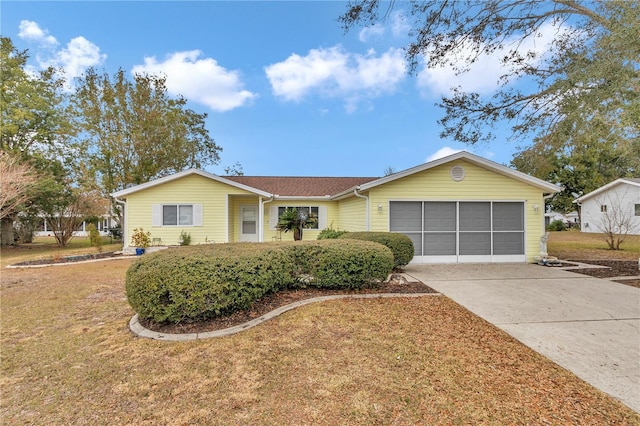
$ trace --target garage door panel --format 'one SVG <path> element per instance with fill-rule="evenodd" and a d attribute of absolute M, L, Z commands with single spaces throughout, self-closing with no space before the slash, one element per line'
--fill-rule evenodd
<path fill-rule="evenodd" d="M 493 227 L 494 231 L 524 231 L 524 208 L 523 203 L 509 202 L 498 202 L 493 204 Z"/>
<path fill-rule="evenodd" d="M 456 232 L 444 232 L 442 233 L 424 233 L 424 246 L 423 255 L 428 256 L 451 255 L 456 255 Z"/>
<path fill-rule="evenodd" d="M 524 232 L 498 232 L 493 234 L 494 255 L 507 255 L 524 254 Z"/>
<path fill-rule="evenodd" d="M 459 251 L 460 255 L 491 255 L 491 232 L 475 232 L 471 233 L 467 232 L 460 232 Z"/>
<path fill-rule="evenodd" d="M 456 202 L 424 202 L 424 231 L 428 232 L 437 231 L 455 231 L 456 229 L 457 216 L 456 211 Z"/>
<path fill-rule="evenodd" d="M 491 231 L 491 204 L 488 202 L 461 202 L 459 205 L 459 214 L 460 218 L 459 227 L 460 231 Z"/>
<path fill-rule="evenodd" d="M 390 228 L 392 231 L 405 232 L 418 231 L 418 232 L 422 231 L 422 202 L 390 202 Z"/>
<path fill-rule="evenodd" d="M 416 261 L 439 262 L 492 262 L 507 261 L 520 262 L 526 260 L 525 249 L 525 211 L 523 202 L 484 201 L 409 201 L 407 202 L 390 202 L 390 231 L 401 232 L 410 237 L 414 245 Z"/>

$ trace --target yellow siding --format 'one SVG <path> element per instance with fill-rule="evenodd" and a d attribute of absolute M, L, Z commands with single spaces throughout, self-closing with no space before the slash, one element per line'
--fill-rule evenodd
<path fill-rule="evenodd" d="M 544 231 L 544 202 L 541 190 L 525 183 L 502 175 L 467 162 L 460 160 L 405 177 L 372 189 L 369 194 L 370 200 L 371 231 L 389 231 L 389 201 L 397 200 L 498 200 L 525 201 L 526 247 L 527 260 L 532 262 L 539 251 L 539 241 Z M 465 178 L 459 182 L 453 181 L 450 176 L 450 168 L 457 164 L 463 166 L 465 170 Z M 382 211 L 378 211 L 378 203 L 383 205 Z M 538 212 L 534 211 L 534 205 L 538 206 Z"/>
<path fill-rule="evenodd" d="M 227 203 L 227 194 L 252 194 L 247 191 L 197 175 L 189 175 L 127 196 L 126 231 L 126 237 L 130 238 L 134 227 L 141 227 L 151 232 L 152 238 L 162 238 L 162 244 L 169 245 L 177 244 L 182 230 L 191 233 L 191 244 L 201 244 L 207 241 L 228 242 L 227 229 L 227 220 L 228 216 Z M 153 204 L 202 204 L 203 210 L 203 226 L 152 226 L 152 208 Z M 130 241 L 125 241 L 125 245 L 129 245 Z"/>
<path fill-rule="evenodd" d="M 353 232 L 366 231 L 366 200 L 358 197 L 352 196 L 354 197 L 339 201 L 338 206 L 339 214 L 338 218 L 339 220 L 334 223 L 334 229 L 341 230 L 345 230 Z"/>

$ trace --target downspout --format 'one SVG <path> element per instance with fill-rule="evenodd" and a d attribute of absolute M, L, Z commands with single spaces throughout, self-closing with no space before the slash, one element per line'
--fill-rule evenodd
<path fill-rule="evenodd" d="M 366 231 L 370 231 L 370 219 L 369 198 L 366 196 L 362 195 L 358 193 L 358 188 L 360 187 L 356 187 L 354 190 L 354 195 L 357 197 L 362 198 L 366 200 Z"/>
<path fill-rule="evenodd" d="M 258 242 L 264 242 L 264 205 L 273 201 L 274 199 L 274 195 L 270 195 L 269 199 L 265 200 L 264 201 L 262 197 L 259 197 L 259 202 L 260 206 L 259 211 L 259 230 L 258 228 L 259 233 L 258 238 L 259 238 Z"/>
<path fill-rule="evenodd" d="M 121 229 L 122 233 L 123 248 L 128 246 L 127 241 L 126 228 L 125 224 L 127 223 L 126 217 L 128 214 L 128 210 L 126 207 L 126 201 L 121 200 L 116 197 L 113 197 L 115 202 L 122 205 L 123 210 L 124 214 L 122 215 L 123 223 L 120 224 Z"/>

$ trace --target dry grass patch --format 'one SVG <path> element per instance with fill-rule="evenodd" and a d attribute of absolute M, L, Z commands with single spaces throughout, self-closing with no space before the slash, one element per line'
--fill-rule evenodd
<path fill-rule="evenodd" d="M 640 424 L 640 416 L 444 297 L 430 296 L 414 299 L 338 300 L 303 307 L 240 334 L 225 338 L 182 343 L 161 342 L 133 337 L 126 325 L 133 314 L 124 297 L 124 274 L 131 260 L 122 260 L 36 269 L 2 269 L 1 336 L 0 416 L 4 424 L 235 424 L 285 425 L 318 424 L 586 424 Z"/>
<path fill-rule="evenodd" d="M 548 241 L 548 250 L 549 254 L 563 260 L 576 259 L 607 260 L 638 260 L 640 257 L 640 235 L 630 235 L 622 246 L 622 250 L 609 250 L 602 234 L 588 233 L 583 233 L 576 230 L 551 232 Z"/>

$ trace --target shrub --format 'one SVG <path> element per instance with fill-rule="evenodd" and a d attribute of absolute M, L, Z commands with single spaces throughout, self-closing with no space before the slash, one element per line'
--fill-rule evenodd
<path fill-rule="evenodd" d="M 90 241 L 90 245 L 97 248 L 98 252 L 102 252 L 102 238 L 99 232 L 94 223 L 90 223 L 86 228 L 89 234 Z"/>
<path fill-rule="evenodd" d="M 151 232 L 144 232 L 143 228 L 134 228 L 131 238 L 131 242 L 132 246 L 146 248 L 151 244 Z"/>
<path fill-rule="evenodd" d="M 553 221 L 547 226 L 547 230 L 550 231 L 564 231 L 566 230 L 566 226 L 564 222 L 562 220 L 558 219 Z"/>
<path fill-rule="evenodd" d="M 413 258 L 415 252 L 413 242 L 408 236 L 399 233 L 383 232 L 350 232 L 338 237 L 342 239 L 353 239 L 369 241 L 373 241 L 384 245 L 392 251 L 394 259 L 394 268 L 399 268 L 408 264 Z"/>
<path fill-rule="evenodd" d="M 340 230 L 336 230 L 330 227 L 331 228 L 326 228 L 319 232 L 318 236 L 317 237 L 318 240 L 327 239 L 336 239 L 340 237 L 340 236 L 345 234 L 349 231 Z"/>
<path fill-rule="evenodd" d="M 139 258 L 127 271 L 126 292 L 129 303 L 142 319 L 148 319 L 158 322 L 178 322 L 227 315 L 235 311 L 248 308 L 252 303 L 269 293 L 288 288 L 307 285 L 322 287 L 355 289 L 374 284 L 385 279 L 393 268 L 393 254 L 389 249 L 377 243 L 364 241 L 327 240 L 290 243 L 256 244 L 247 243 L 194 246 L 157 252 Z"/>
<path fill-rule="evenodd" d="M 150 254 L 141 258 L 128 269 L 126 279 L 126 292 L 129 303 L 141 318 L 150 319 L 157 322 L 177 322 L 220 316 L 249 307 L 252 303 L 267 294 L 289 285 L 293 279 L 291 272 L 293 266 L 284 249 L 272 246 L 269 251 L 245 248 L 246 245 L 218 245 L 192 246 L 178 250 L 170 249 Z"/>
<path fill-rule="evenodd" d="M 294 256 L 297 267 L 294 274 L 298 282 L 303 282 L 313 286 L 325 288 L 358 289 L 373 285 L 384 280 L 393 269 L 393 253 L 387 248 L 378 243 L 363 241 L 354 241 L 330 239 L 322 241 L 311 241 L 296 245 Z"/>
<path fill-rule="evenodd" d="M 191 244 L 191 237 L 190 233 L 183 230 L 182 229 L 179 239 L 179 244 L 185 246 L 187 246 Z"/>

